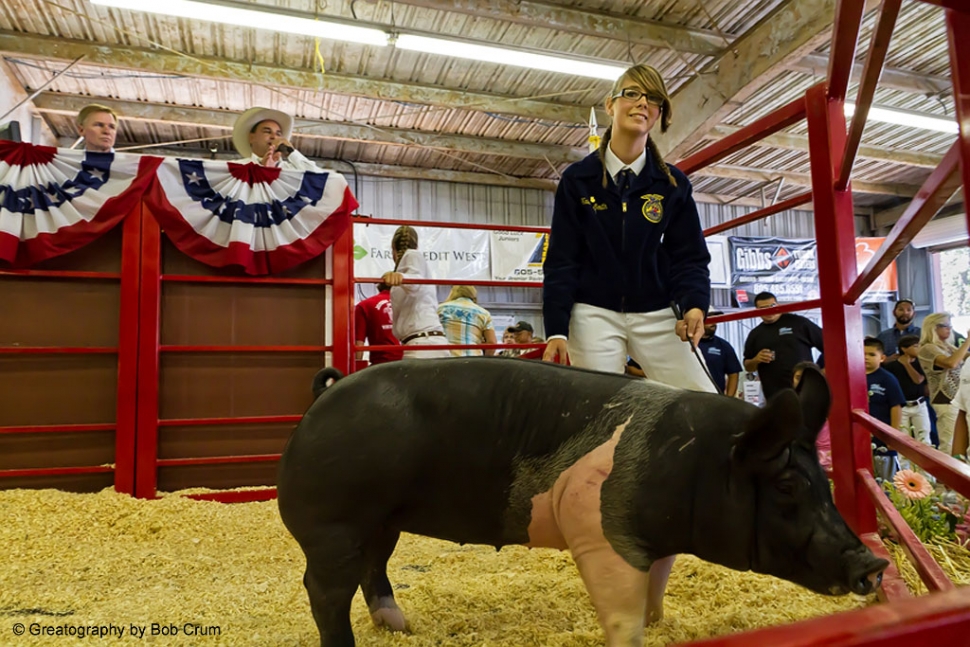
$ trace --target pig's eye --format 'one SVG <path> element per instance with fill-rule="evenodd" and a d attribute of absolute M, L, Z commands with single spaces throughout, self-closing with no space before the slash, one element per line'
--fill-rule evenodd
<path fill-rule="evenodd" d="M 802 484 L 800 479 L 795 475 L 788 475 L 778 479 L 775 484 L 776 490 L 781 494 L 787 496 L 793 496 L 799 493 L 802 489 Z"/>

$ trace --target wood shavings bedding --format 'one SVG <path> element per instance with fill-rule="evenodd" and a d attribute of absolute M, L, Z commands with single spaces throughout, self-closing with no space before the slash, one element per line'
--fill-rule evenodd
<path fill-rule="evenodd" d="M 312 646 L 320 643 L 302 584 L 304 558 L 280 520 L 275 501 L 229 505 L 170 496 L 146 502 L 107 490 L 94 494 L 76 494 L 50 490 L 12 490 L 0 494 L 0 645 L 133 645 L 132 629 L 146 631 L 141 640 L 157 645 Z M 360 647 L 399 646 L 580 647 L 604 645 L 603 635 L 570 555 L 548 549 L 470 547 L 405 534 L 389 564 L 389 575 L 414 634 L 396 636 L 373 627 L 359 592 L 353 607 L 353 627 Z M 646 646 L 651 647 L 789 622 L 862 607 L 875 601 L 871 598 L 819 596 L 777 578 L 733 571 L 684 555 L 677 560 L 666 592 L 666 618 L 646 631 Z M 86 638 L 58 635 L 31 635 L 31 626 L 42 632 L 102 626 L 113 632 Z M 152 622 L 169 633 L 152 636 Z M 18 622 L 26 629 L 21 637 L 11 633 Z"/>
<path fill-rule="evenodd" d="M 954 542 L 945 541 L 924 544 L 929 553 L 940 566 L 949 579 L 958 586 L 964 586 L 970 584 L 970 550 Z M 892 541 L 884 540 L 885 545 L 910 592 L 916 595 L 926 595 L 928 591 L 900 545 Z"/>

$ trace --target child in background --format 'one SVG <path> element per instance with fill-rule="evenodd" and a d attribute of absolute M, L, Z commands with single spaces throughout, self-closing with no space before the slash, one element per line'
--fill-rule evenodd
<path fill-rule="evenodd" d="M 898 381 L 895 376 L 880 366 L 885 358 L 883 343 L 877 338 L 867 337 L 864 342 L 865 362 L 867 377 L 869 412 L 871 416 L 900 431 L 902 418 L 902 408 L 906 401 Z M 875 477 L 890 482 L 899 467 L 896 451 L 891 449 L 878 439 L 873 437 L 873 473 Z"/>
<path fill-rule="evenodd" d="M 832 468 L 830 431 L 827 421 L 819 433 L 816 439 L 816 448 L 819 461 L 825 471 L 830 472 Z M 807 361 L 797 363 L 793 368 L 792 373 L 792 387 L 797 389 L 805 369 L 809 367 L 821 371 L 821 370 L 815 363 Z"/>

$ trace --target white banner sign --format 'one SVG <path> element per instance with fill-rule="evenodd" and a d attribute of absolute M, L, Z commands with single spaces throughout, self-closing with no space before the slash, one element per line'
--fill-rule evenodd
<path fill-rule="evenodd" d="M 528 281 L 541 282 L 543 278 L 543 263 L 545 259 L 548 243 L 548 233 L 501 231 L 491 231 L 492 279 L 503 281 Z"/>
<path fill-rule="evenodd" d="M 489 231 L 430 227 L 416 227 L 419 242 L 418 249 L 427 261 L 431 275 L 425 278 L 462 280 L 489 280 Z M 393 225 L 371 225 L 354 223 L 354 276 L 362 278 L 377 278 L 394 269 L 394 263 L 391 251 L 392 236 L 397 227 Z"/>

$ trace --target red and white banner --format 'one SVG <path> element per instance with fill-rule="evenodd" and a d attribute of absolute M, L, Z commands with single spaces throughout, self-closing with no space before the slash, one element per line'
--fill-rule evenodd
<path fill-rule="evenodd" d="M 166 158 L 125 154 L 84 152 L 0 141 L 0 260 L 17 267 L 29 267 L 41 261 L 79 249 L 110 230 L 141 204 L 147 207 L 176 246 L 190 257 L 215 267 L 237 266 L 253 276 L 281 272 L 322 254 L 347 227 L 357 203 L 342 175 L 334 172 L 284 171 L 251 164 Z"/>
<path fill-rule="evenodd" d="M 148 193 L 147 204 L 167 235 L 178 248 L 192 258 L 213 266 L 239 266 L 248 274 L 258 275 L 281 272 L 323 253 L 350 223 L 350 216 L 358 205 L 344 177 L 338 173 L 283 170 L 262 167 L 255 164 L 166 158 L 158 168 L 156 182 Z"/>
<path fill-rule="evenodd" d="M 0 140 L 0 259 L 16 267 L 28 267 L 42 261 L 83 247 L 113 228 L 138 205 L 161 159 L 146 156 L 75 151 Z"/>

